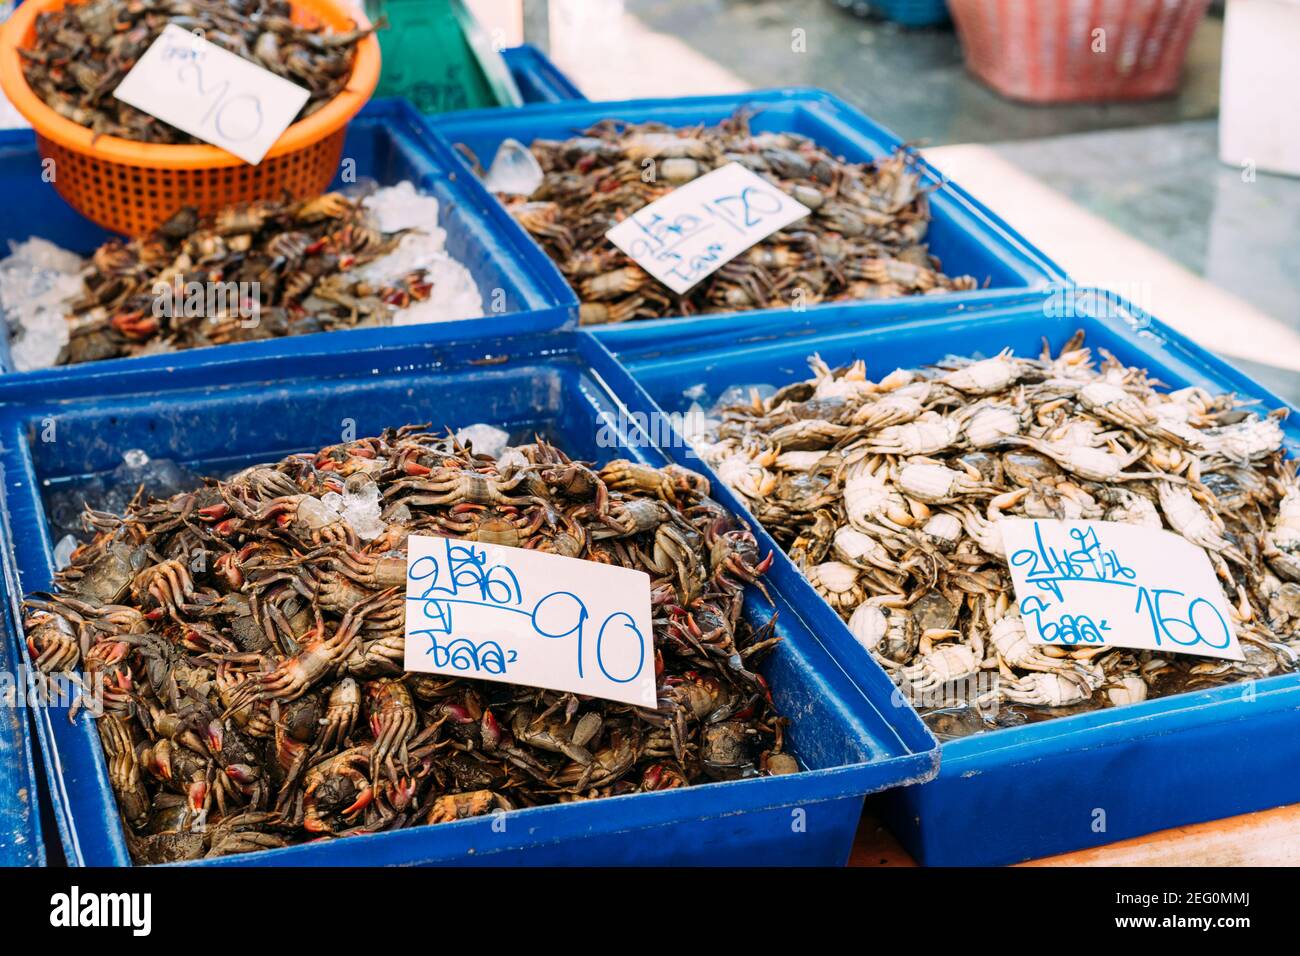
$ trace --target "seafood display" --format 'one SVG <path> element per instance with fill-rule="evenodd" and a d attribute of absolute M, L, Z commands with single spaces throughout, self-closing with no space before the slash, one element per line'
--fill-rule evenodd
<path fill-rule="evenodd" d="M 298 119 L 311 115 L 344 89 L 351 75 L 356 44 L 371 30 L 331 31 L 321 26 L 303 26 L 291 17 L 291 5 L 283 0 L 114 0 L 84 0 L 37 16 L 35 44 L 20 50 L 25 77 L 33 92 L 59 115 L 98 134 L 157 144 L 195 144 L 201 141 L 114 97 L 112 93 L 169 23 L 191 32 L 308 90 L 309 98 Z"/>
<path fill-rule="evenodd" d="M 655 122 L 636 124 L 605 121 L 565 141 L 537 140 L 530 147 L 544 175 L 530 195 L 500 195 L 514 217 L 549 253 L 580 297 L 580 322 L 588 324 L 976 289 L 976 276 L 947 277 L 925 243 L 931 219 L 928 196 L 913 151 L 903 148 L 873 163 L 847 163 L 801 134 L 751 131 L 749 114 L 741 112 L 717 125 L 677 129 Z M 680 296 L 659 283 L 604 237 L 609 229 L 639 209 L 700 176 L 733 162 L 767 178 L 813 213 L 761 241 Z"/>
<path fill-rule="evenodd" d="M 923 369 L 894 371 L 873 382 L 862 360 L 835 370 L 813 355 L 810 379 L 722 404 L 692 440 L 701 456 L 743 500 L 867 649 L 919 706 L 934 730 L 945 737 L 1295 670 L 1300 662 L 1300 489 L 1295 462 L 1285 458 L 1282 411 L 1265 414 L 1230 395 L 1213 395 L 1198 386 L 1166 391 L 1144 371 L 1085 347 L 1080 332 L 1057 353 L 1022 359 L 1008 350 L 987 359 L 950 359 Z M 1205 551 L 1221 583 L 1245 660 L 1241 662 L 1112 647 L 1032 644 L 1017 608 L 997 519 L 1003 516 L 1125 522 L 1172 531 Z"/>
<path fill-rule="evenodd" d="M 98 691 L 97 728 L 134 860 L 155 863 L 280 847 L 309 840 L 444 822 L 498 811 L 799 770 L 759 665 L 778 642 L 772 620 L 758 628 L 743 614 L 747 584 L 760 591 L 767 566 L 752 535 L 710 498 L 707 480 L 687 469 L 614 460 L 597 471 L 540 439 L 490 455 L 416 425 L 240 471 L 162 500 L 138 495 L 122 516 L 87 510 L 83 523 L 94 535 L 56 576 L 57 594 L 29 594 L 22 605 L 26 644 L 35 668 L 71 674 Z M 521 547 L 644 570 L 651 576 L 658 707 L 651 709 L 516 685 L 403 672 L 407 536 L 420 533 Z"/>
<path fill-rule="evenodd" d="M 445 254 L 443 232 L 437 228 L 437 199 L 418 195 L 408 182 L 356 199 L 335 191 L 301 201 L 265 201 L 226 208 L 211 216 L 199 217 L 192 208 L 181 209 L 149 236 L 129 241 L 108 240 L 85 263 L 78 293 L 55 304 L 48 293 L 33 296 L 31 284 L 4 281 L 5 274 L 25 274 L 0 262 L 0 302 L 12 327 L 23 333 L 14 352 L 20 368 L 76 363 L 364 326 L 475 317 L 482 315 L 482 301 L 469 271 Z M 56 281 L 45 284 L 66 293 L 70 276 L 64 263 Z M 53 315 L 57 306 L 65 313 L 66 328 Z M 43 250 L 40 262 L 63 261 Z"/>

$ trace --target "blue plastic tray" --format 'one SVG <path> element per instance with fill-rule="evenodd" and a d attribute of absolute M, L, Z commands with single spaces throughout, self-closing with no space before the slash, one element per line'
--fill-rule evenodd
<path fill-rule="evenodd" d="M 1157 830 L 1300 801 L 1300 675 L 1290 674 L 1253 682 L 1254 700 L 1242 699 L 1245 684 L 1174 696 L 943 742 L 940 774 L 935 780 L 883 796 L 893 831 L 920 862 L 944 865 L 1002 864 L 1103 844 Z M 1078 327 L 1086 330 L 1088 346 L 1110 349 L 1121 361 L 1143 367 L 1172 388 L 1193 384 L 1261 400 L 1267 409 L 1286 405 L 1280 398 L 1163 324 L 1121 302 L 1107 314 L 1063 291 L 1047 303 L 1040 292 L 954 310 L 936 302 L 908 311 L 886 326 L 861 307 L 840 307 L 747 331 L 740 339 L 709 330 L 656 343 L 629 326 L 599 339 L 617 352 L 631 379 L 611 379 L 636 411 L 685 409 L 684 389 L 703 384 L 708 401 L 730 384 L 783 384 L 808 376 L 805 358 L 816 351 L 832 367 L 863 358 L 871 375 L 931 362 L 951 354 L 992 355 L 1008 345 L 1021 354 L 1038 355 L 1044 336 L 1057 349 Z M 783 554 L 769 573 L 853 677 L 878 668 Z M 1293 414 L 1284 426 L 1293 455 L 1300 440 L 1300 416 Z M 776 545 L 750 518 L 764 548 Z M 736 496 L 718 494 L 719 499 L 739 512 Z"/>
<path fill-rule="evenodd" d="M 662 463 L 662 454 L 640 433 L 617 428 L 621 406 L 603 383 L 620 372 L 589 336 L 560 332 L 505 341 L 346 353 L 322 359 L 293 355 L 246 366 L 194 368 L 182 390 L 55 400 L 50 395 L 0 407 L 0 464 L 4 469 L 4 504 L 8 518 L 1 555 L 13 595 L 48 588 L 52 579 L 50 534 L 39 494 L 44 482 L 94 474 L 116 466 L 126 449 L 137 448 L 211 474 L 337 441 L 343 419 L 355 421 L 356 434 L 370 434 L 386 426 L 427 420 L 456 427 L 479 421 L 493 422 L 523 437 L 539 431 L 574 454 L 598 461 L 623 456 Z M 937 743 L 912 712 L 891 706 L 892 685 L 875 673 L 864 682 L 849 679 L 777 584 L 773 593 L 783 642 L 764 667 L 780 708 L 794 719 L 789 738 L 808 771 L 793 776 L 722 783 L 661 793 L 518 811 L 507 818 L 506 833 L 495 833 L 487 818 L 229 858 L 224 864 L 352 864 L 513 863 L 536 864 L 843 864 L 848 857 L 865 793 L 930 777 L 937 769 Z M 60 838 L 70 863 L 118 865 L 129 863 L 98 740 L 87 716 L 72 724 L 63 710 L 39 709 L 36 716 Z M 599 447 L 598 425 L 614 423 L 625 447 Z M 42 443 L 36 422 L 56 418 L 58 442 Z M 760 622 L 773 612 L 753 594 L 748 609 Z M 10 620 L 8 647 L 18 638 Z"/>
<path fill-rule="evenodd" d="M 861 1 L 837 0 L 839 5 L 856 7 L 865 6 L 870 13 L 905 27 L 928 27 L 941 26 L 949 23 L 951 19 L 946 0 L 866 0 L 865 4 Z"/>
<path fill-rule="evenodd" d="M 509 136 L 527 144 L 538 138 L 568 138 L 599 121 L 612 118 L 636 122 L 654 120 L 681 127 L 702 123 L 716 124 L 743 107 L 758 111 L 751 122 L 757 131 L 789 131 L 801 133 L 850 160 L 867 161 L 890 153 L 901 141 L 852 106 L 824 91 L 801 89 L 780 89 L 724 96 L 539 105 L 507 110 L 477 111 L 421 118 L 447 147 L 459 143 L 468 146 L 485 165 L 491 161 L 499 144 Z M 944 302 L 975 302 L 1002 295 L 1006 290 L 1038 287 L 1064 278 L 1064 272 L 993 213 L 950 181 L 938 187 L 930 196 L 933 219 L 929 233 L 930 246 L 949 274 L 970 274 L 989 288 L 943 295 Z M 735 330 L 768 315 L 788 315 L 789 309 L 764 309 L 710 316 L 706 320 Z M 895 308 L 898 300 L 858 303 L 859 307 L 887 312 Z M 460 154 L 449 148 L 444 152 L 450 162 L 459 162 L 468 174 L 470 167 Z M 636 322 L 662 331 L 665 322 L 676 326 L 677 318 Z M 923 163 L 927 183 L 941 183 L 941 173 Z M 806 311 L 819 314 L 833 305 L 813 305 Z M 611 326 L 592 327 L 595 334 L 604 334 Z"/>
<path fill-rule="evenodd" d="M 549 103 L 586 99 L 571 80 L 548 58 L 538 48 L 530 43 L 502 50 L 503 57 L 525 103 Z"/>
<path fill-rule="evenodd" d="M 440 226 L 446 230 L 448 251 L 468 267 L 482 294 L 485 309 L 493 309 L 494 290 L 503 290 L 502 312 L 479 319 L 395 327 L 348 330 L 212 347 L 158 355 L 110 360 L 7 375 L 0 379 L 0 395 L 25 389 L 65 391 L 65 384 L 85 378 L 103 380 L 131 371 L 147 371 L 157 379 L 187 375 L 201 365 L 237 365 L 258 356 L 321 355 L 334 351 L 459 338 L 514 334 L 558 328 L 576 316 L 576 298 L 546 257 L 472 176 L 457 176 L 458 170 L 442 160 L 414 110 L 402 100 L 375 100 L 349 126 L 342 157 L 354 160 L 357 179 L 372 178 L 386 185 L 408 179 L 439 200 Z M 8 240 L 24 240 L 35 234 L 86 255 L 109 235 L 77 214 L 39 176 L 40 162 L 30 130 L 0 131 L 0 192 L 6 207 L 0 222 L 0 254 L 8 255 Z M 0 368 L 9 372 L 8 328 L 0 328 Z"/>

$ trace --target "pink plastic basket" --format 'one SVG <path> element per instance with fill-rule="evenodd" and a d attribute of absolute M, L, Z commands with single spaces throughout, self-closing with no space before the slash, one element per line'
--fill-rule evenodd
<path fill-rule="evenodd" d="M 949 7 L 960 36 L 968 69 L 997 92 L 1012 99 L 1036 103 L 1129 100 L 1169 95 L 1177 89 L 1190 40 L 1210 0 L 949 0 Z"/>

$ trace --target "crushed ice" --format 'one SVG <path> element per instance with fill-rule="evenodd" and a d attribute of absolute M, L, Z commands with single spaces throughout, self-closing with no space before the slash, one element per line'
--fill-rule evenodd
<path fill-rule="evenodd" d="M 371 541 L 383 534 L 387 526 L 382 519 L 379 489 L 374 481 L 364 476 L 352 476 L 348 481 L 344 493 L 328 492 L 318 498 L 306 496 L 298 503 L 297 516 L 313 527 L 321 527 L 340 520 L 347 522 L 362 541 Z"/>
<path fill-rule="evenodd" d="M 413 272 L 425 269 L 433 286 L 429 298 L 392 313 L 392 325 L 406 325 L 483 317 L 483 300 L 475 281 L 466 266 L 446 252 L 446 231 L 439 226 L 439 204 L 437 198 L 419 193 L 411 182 L 404 181 L 393 186 L 376 189 L 363 202 L 383 232 L 409 230 L 392 252 L 353 271 L 354 276 L 376 285 L 393 284 Z M 70 335 L 66 317 L 72 303 L 81 293 L 86 260 L 42 238 L 33 238 L 21 243 L 10 242 L 11 255 L 0 261 L 0 312 L 11 330 L 11 356 L 15 369 L 23 371 L 54 366 Z"/>
<path fill-rule="evenodd" d="M 455 434 L 456 439 L 463 444 L 469 445 L 474 453 L 480 455 L 487 455 L 494 458 L 500 458 L 505 451 L 509 441 L 508 431 L 483 423 L 476 423 L 460 429 Z"/>
<path fill-rule="evenodd" d="M 69 328 L 65 316 L 71 304 L 81 293 L 83 262 L 81 258 L 44 239 L 32 238 L 24 242 L 9 241 L 11 255 L 0 262 L 0 308 L 11 334 L 10 354 L 14 367 L 20 371 L 47 367 L 54 364 L 69 338 Z"/>

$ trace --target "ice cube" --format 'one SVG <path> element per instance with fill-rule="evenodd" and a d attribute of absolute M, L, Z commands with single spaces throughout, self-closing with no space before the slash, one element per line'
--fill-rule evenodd
<path fill-rule="evenodd" d="M 381 517 L 381 506 L 378 486 L 372 480 L 354 481 L 358 476 L 351 476 L 343 497 L 342 515 L 362 541 L 370 541 L 380 536 L 385 531 L 386 526 Z"/>
<path fill-rule="evenodd" d="M 442 232 L 437 228 L 439 204 L 435 197 L 419 193 L 410 181 L 404 181 L 395 185 L 377 190 L 363 201 L 363 205 L 374 217 L 378 228 L 385 232 L 394 232 L 406 229 L 417 229 L 429 232 Z"/>
<path fill-rule="evenodd" d="M 56 571 L 64 569 L 71 563 L 73 553 L 80 545 L 79 541 L 73 534 L 67 534 L 56 543 L 53 553 L 53 560 Z"/>
<path fill-rule="evenodd" d="M 715 408 L 720 409 L 733 405 L 748 404 L 752 401 L 755 392 L 760 400 L 768 398 L 776 392 L 775 386 L 768 384 L 757 384 L 753 385 L 734 385 L 725 389 L 718 398 Z"/>
<path fill-rule="evenodd" d="M 509 436 L 506 431 L 484 423 L 478 423 L 462 428 L 455 433 L 458 441 L 471 446 L 474 453 L 499 458 L 505 450 L 509 441 Z"/>
<path fill-rule="evenodd" d="M 484 184 L 490 192 L 526 196 L 532 195 L 542 183 L 544 175 L 539 163 L 528 148 L 514 138 L 507 138 L 501 143 L 483 180 Z"/>
<path fill-rule="evenodd" d="M 329 524 L 337 518 L 337 514 L 325 506 L 320 499 L 309 495 L 303 497 L 298 503 L 296 513 L 297 519 L 301 521 L 308 527 L 314 529 L 319 529 Z"/>

